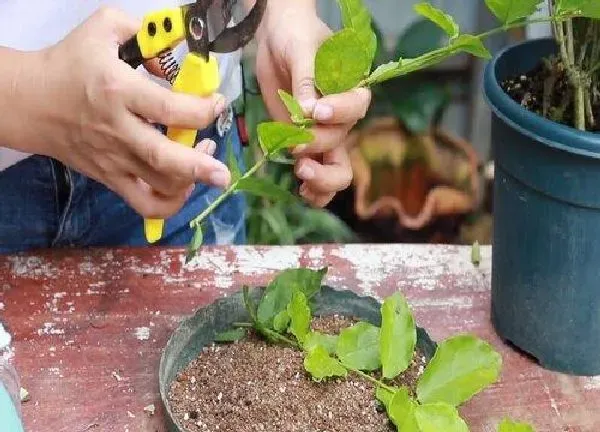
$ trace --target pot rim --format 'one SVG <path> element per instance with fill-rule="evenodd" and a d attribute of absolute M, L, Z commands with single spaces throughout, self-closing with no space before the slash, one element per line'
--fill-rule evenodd
<path fill-rule="evenodd" d="M 500 86 L 498 78 L 498 69 L 500 62 L 511 56 L 516 50 L 528 47 L 534 55 L 541 57 L 546 52 L 535 48 L 540 45 L 557 45 L 552 37 L 544 37 L 518 42 L 507 46 L 497 53 L 486 66 L 484 74 L 484 97 L 488 105 L 494 114 L 504 122 L 522 134 L 534 140 L 553 148 L 567 152 L 600 160 L 600 134 L 588 131 L 583 131 L 552 121 L 526 109 L 512 99 Z"/>

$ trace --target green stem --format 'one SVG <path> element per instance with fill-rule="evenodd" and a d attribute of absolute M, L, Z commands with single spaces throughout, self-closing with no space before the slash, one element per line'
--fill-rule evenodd
<path fill-rule="evenodd" d="M 393 393 L 396 391 L 391 387 L 386 384 L 367 374 L 359 370 L 358 370 L 347 368 L 350 371 L 370 381 L 379 387 L 381 387 L 390 392 Z"/>
<path fill-rule="evenodd" d="M 242 176 L 240 178 L 230 185 L 228 189 L 224 192 L 212 203 L 198 216 L 190 222 L 190 226 L 194 228 L 201 224 L 211 213 L 231 195 L 236 191 L 240 180 L 249 178 L 257 172 L 268 160 L 268 156 L 263 156 L 259 161 Z"/>
<path fill-rule="evenodd" d="M 572 15 L 563 15 L 559 16 L 552 16 L 533 19 L 522 22 L 518 22 L 509 24 L 501 27 L 496 28 L 480 34 L 475 36 L 480 39 L 485 39 L 496 34 L 504 32 L 508 30 L 514 29 L 533 24 L 552 23 L 560 23 L 572 18 Z"/>
<path fill-rule="evenodd" d="M 234 322 L 232 325 L 233 327 L 240 328 L 254 328 L 254 325 L 251 323 L 238 322 Z"/>

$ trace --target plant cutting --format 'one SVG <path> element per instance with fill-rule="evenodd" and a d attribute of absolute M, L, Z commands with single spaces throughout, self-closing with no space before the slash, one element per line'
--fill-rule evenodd
<path fill-rule="evenodd" d="M 330 431 L 358 430 L 422 432 L 445 431 L 468 431 L 469 427 L 459 412 L 459 407 L 498 380 L 503 360 L 490 344 L 472 335 L 462 334 L 449 337 L 437 345 L 429 345 L 422 329 L 418 328 L 406 299 L 399 291 L 380 302 L 321 286 L 328 269 L 295 268 L 282 271 L 261 291 L 246 288 L 232 299 L 224 299 L 202 311 L 172 337 L 161 362 L 161 389 L 167 410 L 177 430 L 300 431 L 323 429 Z M 498 425 L 498 432 L 533 432 L 532 426 L 514 421 L 506 417 Z M 203 335 L 204 347 L 189 335 Z M 226 309 L 230 316 L 213 321 Z M 186 358 L 180 361 L 173 358 L 174 351 Z M 243 317 L 245 322 L 234 322 Z"/>
<path fill-rule="evenodd" d="M 343 20 L 343 28 L 321 43 L 315 59 L 315 85 L 322 95 L 334 94 L 359 87 L 368 87 L 433 66 L 455 55 L 465 53 L 488 59 L 492 57 L 482 41 L 490 35 L 532 22 L 546 21 L 556 23 L 565 23 L 574 18 L 595 13 L 597 7 L 592 0 L 565 0 L 553 10 L 552 15 L 543 19 L 527 20 L 541 2 L 537 0 L 515 2 L 511 0 L 487 0 L 486 4 L 502 20 L 502 26 L 479 35 L 462 33 L 458 25 L 452 17 L 427 2 L 415 5 L 415 11 L 440 27 L 447 35 L 447 43 L 442 47 L 412 58 L 399 58 L 373 68 L 373 64 L 377 50 L 377 38 L 373 29 L 371 16 L 361 0 L 338 0 Z M 293 195 L 262 179 L 255 178 L 254 174 L 267 162 L 279 161 L 286 150 L 299 145 L 309 145 L 314 138 L 310 130 L 313 120 L 305 117 L 300 105 L 291 95 L 280 90 L 280 95 L 290 114 L 290 122 L 265 122 L 258 125 L 257 134 L 264 155 L 244 174 L 231 161 L 232 183 L 208 208 L 189 223 L 196 231 L 189 246 L 187 260 L 191 259 L 202 244 L 202 224 L 208 215 L 232 194 L 244 192 L 282 201 L 293 199 Z"/>

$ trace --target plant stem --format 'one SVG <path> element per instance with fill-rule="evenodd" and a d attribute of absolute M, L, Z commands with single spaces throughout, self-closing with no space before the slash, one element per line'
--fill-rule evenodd
<path fill-rule="evenodd" d="M 232 325 L 232 327 L 241 328 L 254 328 L 254 325 L 251 323 L 238 322 L 234 322 Z"/>
<path fill-rule="evenodd" d="M 229 188 L 225 191 L 212 203 L 198 216 L 190 222 L 190 226 L 194 228 L 201 224 L 204 220 L 209 215 L 221 204 L 231 195 L 236 191 L 240 180 L 249 178 L 257 172 L 268 160 L 268 156 L 263 156 L 260 160 L 241 177 L 229 186 Z"/>
<path fill-rule="evenodd" d="M 393 393 L 396 391 L 391 387 L 386 384 L 367 374 L 359 370 L 353 369 L 348 368 L 348 370 L 370 381 L 375 384 L 379 387 L 381 387 L 390 392 Z"/>
<path fill-rule="evenodd" d="M 566 37 L 566 43 L 568 63 L 567 68 L 574 89 L 575 95 L 574 103 L 575 127 L 580 130 L 586 130 L 585 101 L 584 86 L 581 77 L 581 72 L 577 67 L 575 63 L 575 41 L 572 20 L 567 20 L 566 25 L 567 30 Z"/>

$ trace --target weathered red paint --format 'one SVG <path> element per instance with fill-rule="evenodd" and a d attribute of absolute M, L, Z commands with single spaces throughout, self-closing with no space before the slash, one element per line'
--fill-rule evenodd
<path fill-rule="evenodd" d="M 600 430 L 600 378 L 574 378 L 546 371 L 502 343 L 492 331 L 489 314 L 489 249 L 484 249 L 484 263 L 477 269 L 470 264 L 470 248 L 445 246 L 357 245 L 341 246 L 205 248 L 190 269 L 182 267 L 184 251 L 153 248 L 144 249 L 43 252 L 39 254 L 0 257 L 0 301 L 4 306 L 0 314 L 13 338 L 14 360 L 24 386 L 31 393 L 31 400 L 22 406 L 27 431 L 164 431 L 157 379 L 157 369 L 162 348 L 181 318 L 217 298 L 240 289 L 243 284 L 265 284 L 278 269 L 301 265 L 315 267 L 330 266 L 327 282 L 331 285 L 381 297 L 399 289 L 404 292 L 412 306 L 419 324 L 438 340 L 459 332 L 471 332 L 492 342 L 504 356 L 502 380 L 463 406 L 462 412 L 474 432 L 495 432 L 497 423 L 506 415 L 534 424 L 538 432 L 594 432 Z M 141 341 L 136 333 L 136 327 L 149 329 L 149 339 Z M 152 403 L 158 408 L 154 417 L 143 412 L 143 407 Z"/>

